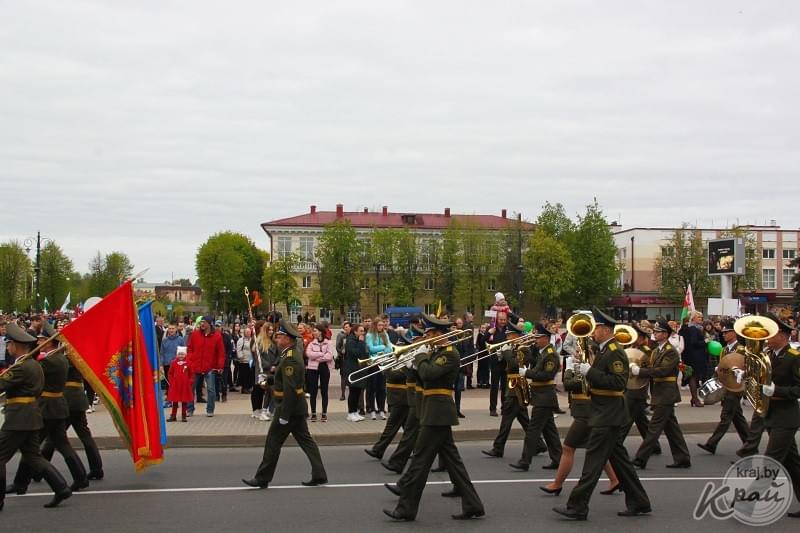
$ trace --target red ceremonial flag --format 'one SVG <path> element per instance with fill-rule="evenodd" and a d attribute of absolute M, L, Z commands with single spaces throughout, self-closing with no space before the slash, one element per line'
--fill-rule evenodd
<path fill-rule="evenodd" d="M 153 384 L 157 376 L 149 361 L 133 296 L 132 282 L 128 281 L 115 290 L 62 330 L 61 337 L 67 348 L 67 355 L 99 396 L 108 410 L 121 437 L 128 446 L 137 472 L 151 465 L 160 463 L 164 459 L 160 439 L 158 407 Z"/>

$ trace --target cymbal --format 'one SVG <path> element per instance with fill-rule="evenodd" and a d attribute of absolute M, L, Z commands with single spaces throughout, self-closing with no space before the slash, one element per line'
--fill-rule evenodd
<path fill-rule="evenodd" d="M 733 392 L 741 392 L 745 390 L 745 382 L 737 383 L 733 371 L 734 368 L 745 369 L 745 356 L 737 351 L 724 356 L 721 360 L 718 366 L 717 376 L 720 382 L 726 390 Z"/>

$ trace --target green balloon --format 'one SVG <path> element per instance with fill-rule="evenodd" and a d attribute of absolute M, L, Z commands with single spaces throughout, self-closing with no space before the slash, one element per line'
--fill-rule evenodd
<path fill-rule="evenodd" d="M 707 346 L 708 352 L 713 356 L 718 357 L 722 352 L 723 346 L 717 341 L 710 341 Z"/>
<path fill-rule="evenodd" d="M 532 323 L 530 321 L 526 321 L 524 324 L 524 330 L 526 333 L 530 333 L 532 331 L 533 327 Z"/>

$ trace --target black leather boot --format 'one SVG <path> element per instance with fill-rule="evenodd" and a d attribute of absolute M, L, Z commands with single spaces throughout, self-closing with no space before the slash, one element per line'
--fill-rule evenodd
<path fill-rule="evenodd" d="M 75 455 L 65 458 L 65 462 L 70 472 L 73 479 L 73 483 L 70 487 L 72 492 L 76 492 L 89 486 L 89 483 L 86 471 L 80 459 Z"/>
<path fill-rule="evenodd" d="M 46 508 L 52 508 L 58 506 L 60 502 L 68 498 L 72 495 L 72 491 L 71 491 L 62 475 L 49 463 L 46 468 L 42 471 L 42 477 L 54 492 L 53 499 L 43 506 Z"/>

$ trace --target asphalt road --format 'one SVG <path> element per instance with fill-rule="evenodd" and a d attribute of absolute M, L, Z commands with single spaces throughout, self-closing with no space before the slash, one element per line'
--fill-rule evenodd
<path fill-rule="evenodd" d="M 640 474 L 655 511 L 649 517 L 619 518 L 615 513 L 624 508 L 624 495 L 593 495 L 589 521 L 577 523 L 561 520 L 550 508 L 564 504 L 584 459 L 580 450 L 574 472 L 560 497 L 547 496 L 536 487 L 549 481 L 551 472 L 540 469 L 546 460 L 539 456 L 528 473 L 514 472 L 507 464 L 516 460 L 521 449 L 521 441 L 510 441 L 503 459 L 487 459 L 480 454 L 488 442 L 460 443 L 459 448 L 486 508 L 487 517 L 465 523 L 451 520 L 449 515 L 460 511 L 459 501 L 438 496 L 449 485 L 446 474 L 431 474 L 416 523 L 393 523 L 381 513 L 381 508 L 392 508 L 397 500 L 381 484 L 398 479 L 361 451 L 363 447 L 345 446 L 320 448 L 331 485 L 306 489 L 299 484 L 310 477 L 310 466 L 299 448 L 285 448 L 274 482 L 266 491 L 243 487 L 239 478 L 252 476 L 262 454 L 255 448 L 169 450 L 165 463 L 136 475 L 125 451 L 103 451 L 106 478 L 51 510 L 41 508 L 47 497 L 45 484 L 33 484 L 28 496 L 9 496 L 0 518 L 0 530 L 6 532 L 198 532 L 311 531 L 323 533 L 371 531 L 478 531 L 486 528 L 506 532 L 545 530 L 549 533 L 565 531 L 677 531 L 728 532 L 749 529 L 733 520 L 721 521 L 710 518 L 697 522 L 691 513 L 706 482 L 719 480 L 728 468 L 736 443 L 732 434 L 724 439 L 716 456 L 705 454 L 694 445 L 704 437 L 691 435 L 686 438 L 693 452 L 693 468 L 676 472 L 663 467 L 671 461 L 669 456 L 654 457 Z M 797 531 L 799 520 L 784 518 L 768 528 L 772 531 Z M 16 468 L 16 457 L 7 467 L 10 480 Z M 627 444 L 633 451 L 641 439 L 631 438 Z M 58 458 L 57 467 L 67 472 Z M 603 480 L 597 487 L 606 488 Z"/>

